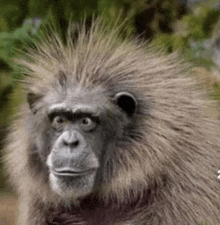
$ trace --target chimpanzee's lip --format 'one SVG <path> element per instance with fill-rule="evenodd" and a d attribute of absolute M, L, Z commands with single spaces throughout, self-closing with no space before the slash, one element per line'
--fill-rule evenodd
<path fill-rule="evenodd" d="M 82 176 L 87 175 L 95 171 L 97 169 L 93 168 L 90 168 L 86 170 L 81 170 L 72 168 L 68 168 L 66 167 L 64 168 L 52 168 L 51 171 L 54 175 L 59 176 L 73 176 L 71 177 Z"/>

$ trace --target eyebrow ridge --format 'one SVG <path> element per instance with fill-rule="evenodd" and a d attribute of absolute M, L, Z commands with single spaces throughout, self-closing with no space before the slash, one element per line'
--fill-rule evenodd
<path fill-rule="evenodd" d="M 93 116 L 99 116 L 101 111 L 96 108 L 94 108 L 82 105 L 77 105 L 77 106 L 72 108 L 68 107 L 67 107 L 64 105 L 56 104 L 58 105 L 51 106 L 48 111 L 49 116 L 50 115 L 56 113 L 54 114 L 59 113 L 57 114 L 62 113 L 69 113 L 74 115 L 75 114 L 91 114 Z"/>

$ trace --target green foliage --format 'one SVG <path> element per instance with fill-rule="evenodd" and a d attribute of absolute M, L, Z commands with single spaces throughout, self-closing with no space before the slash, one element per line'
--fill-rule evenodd
<path fill-rule="evenodd" d="M 156 36 L 153 42 L 155 45 L 160 46 L 164 46 L 169 52 L 174 51 L 181 48 L 185 47 L 187 44 L 187 38 L 182 37 L 182 36 L 176 33 L 174 34 L 163 34 Z"/>
<path fill-rule="evenodd" d="M 205 4 L 201 4 L 196 7 L 188 14 L 182 17 L 182 19 L 176 23 L 177 28 L 175 33 L 174 31 L 174 36 L 177 36 L 179 41 L 181 44 L 180 45 L 176 45 L 175 41 L 175 37 L 171 37 L 173 36 L 173 34 L 169 34 L 171 35 L 170 40 L 171 38 L 171 47 L 175 49 L 176 49 L 175 45 L 178 47 L 183 47 L 183 43 L 186 48 L 188 43 L 189 45 L 189 41 L 194 40 L 203 40 L 207 38 L 211 35 L 213 28 L 220 18 L 220 11 L 214 7 L 213 6 L 210 2 L 210 6 L 207 2 Z M 155 41 L 156 43 L 158 38 L 161 39 L 161 38 L 162 37 L 158 36 Z M 166 46 L 166 40 L 163 45 Z"/>
<path fill-rule="evenodd" d="M 27 16 L 28 11 L 27 6 L 27 4 L 29 0 L 9 0 L 11 1 L 5 0 L 0 0 L 0 18 L 3 18 L 0 20 L 4 20 L 4 22 L 0 21 L 0 31 L 3 31 L 7 29 L 10 30 L 14 29 L 22 24 L 22 22 Z M 1 25 L 3 23 L 5 24 L 2 29 Z"/>
<path fill-rule="evenodd" d="M 12 31 L 6 32 L 7 31 L 0 33 L 0 60 L 6 63 L 9 67 L 13 67 L 12 57 L 14 56 L 16 52 L 15 50 L 20 48 L 26 42 L 30 41 L 31 36 L 35 31 L 36 33 L 37 25 L 34 26 L 33 21 L 31 20 L 26 20 L 24 24 L 20 27 Z"/>
<path fill-rule="evenodd" d="M 153 44 L 163 46 L 167 49 L 168 52 L 174 51 L 178 49 L 182 51 L 186 55 L 187 59 L 193 63 L 197 66 L 204 66 L 210 68 L 213 64 L 212 55 L 213 57 L 212 42 L 212 38 L 213 30 L 219 30 L 220 20 L 220 11 L 214 6 L 217 1 L 213 0 L 213 1 L 206 2 L 195 6 L 190 12 L 182 17 L 181 20 L 175 22 L 176 31 L 170 34 L 162 34 L 156 35 L 155 39 L 153 40 Z"/>
<path fill-rule="evenodd" d="M 217 100 L 218 100 L 218 101 L 220 105 L 220 84 L 216 83 L 213 85 L 214 90 L 215 91 L 211 93 L 211 97 L 212 97 Z"/>
<path fill-rule="evenodd" d="M 204 3 L 194 8 L 191 13 L 183 17 L 181 21 L 180 22 L 180 33 L 193 39 L 198 39 L 196 40 L 208 38 L 210 35 L 214 25 L 218 20 L 220 16 L 220 11 L 216 8 L 211 5 L 213 4 L 211 4 Z"/>
<path fill-rule="evenodd" d="M 197 225 L 212 225 L 212 224 L 204 222 L 201 222 Z"/>
<path fill-rule="evenodd" d="M 213 55 L 212 43 L 211 39 L 204 39 L 206 40 L 194 41 L 190 41 L 189 44 L 189 48 L 186 48 L 185 50 L 185 54 L 187 58 L 190 62 L 194 63 L 195 66 L 201 66 L 201 65 L 207 68 L 213 67 L 214 63 L 212 59 Z"/>

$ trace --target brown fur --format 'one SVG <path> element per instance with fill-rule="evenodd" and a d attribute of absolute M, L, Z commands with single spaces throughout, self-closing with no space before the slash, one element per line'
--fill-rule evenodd
<path fill-rule="evenodd" d="M 102 25 L 102 20 L 93 23 L 93 27 L 87 35 L 83 27 L 75 44 L 69 35 L 65 46 L 56 34 L 43 41 L 20 62 L 25 66 L 23 73 L 28 75 L 25 79 L 25 88 L 41 96 L 45 96 L 51 90 L 58 92 L 57 82 L 62 83 L 65 76 L 68 84 L 77 85 L 91 93 L 96 92 L 98 96 L 104 95 L 110 100 L 113 95 L 120 91 L 126 91 L 133 94 L 137 98 L 138 108 L 134 116 L 133 129 L 124 130 L 123 138 L 117 142 L 115 146 L 108 146 L 109 150 L 104 159 L 103 166 L 103 182 L 97 191 L 84 199 L 78 205 L 64 202 L 61 198 L 51 191 L 48 184 L 47 171 L 38 173 L 36 168 L 38 163 L 30 159 L 36 152 L 31 152 L 33 139 L 36 135 L 26 131 L 27 119 L 31 113 L 27 103 L 23 104 L 19 119 L 15 121 L 8 139 L 8 145 L 6 151 L 6 163 L 11 180 L 15 186 L 20 200 L 20 208 L 19 225 L 50 225 L 54 224 L 107 225 L 192 225 L 204 222 L 215 225 L 220 224 L 220 187 L 216 172 L 220 169 L 220 156 L 219 121 L 214 118 L 209 118 L 206 109 L 212 105 L 210 101 L 206 99 L 205 94 L 187 74 L 186 67 L 177 54 L 166 55 L 150 47 L 144 48 L 143 44 L 138 44 L 131 41 L 121 41 L 117 36 L 119 31 L 110 31 Z M 43 109 L 48 103 L 41 100 L 38 109 Z"/>

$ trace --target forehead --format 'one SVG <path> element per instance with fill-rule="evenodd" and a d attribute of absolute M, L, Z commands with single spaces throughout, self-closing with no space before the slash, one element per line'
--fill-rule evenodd
<path fill-rule="evenodd" d="M 82 110 L 86 112 L 93 111 L 94 113 L 98 112 L 97 113 L 104 108 L 108 108 L 110 104 L 110 100 L 105 92 L 100 89 L 90 89 L 75 87 L 76 88 L 72 87 L 66 90 L 58 91 L 51 93 L 46 97 L 49 98 L 45 101 L 47 102 L 51 102 L 48 104 L 48 110 L 51 111 L 59 109 L 65 109 L 69 111 L 77 111 Z"/>

